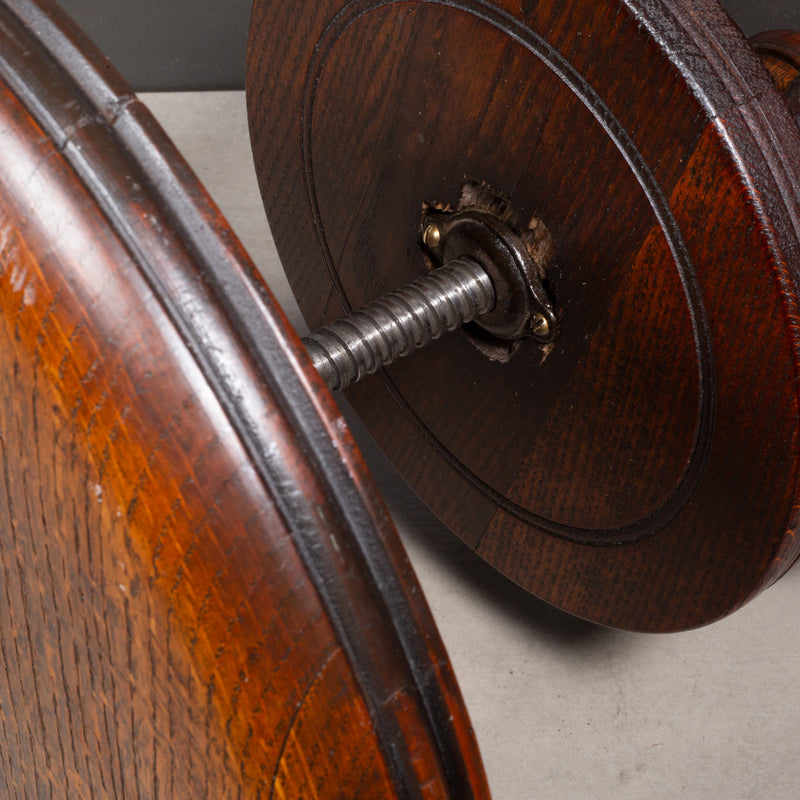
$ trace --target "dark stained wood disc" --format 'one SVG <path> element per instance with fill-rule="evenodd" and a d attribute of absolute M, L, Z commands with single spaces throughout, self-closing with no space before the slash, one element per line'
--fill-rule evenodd
<path fill-rule="evenodd" d="M 794 119 L 800 126 L 800 32 L 783 30 L 766 31 L 751 38 L 750 43 L 763 61 L 777 87 L 781 92 Z"/>
<path fill-rule="evenodd" d="M 642 630 L 672 630 L 701 625 L 732 611 L 782 574 L 797 556 L 798 376 L 797 280 L 800 263 L 800 134 L 764 67 L 725 13 L 711 0 L 485 2 L 481 0 L 327 0 L 296 4 L 255 0 L 248 65 L 248 100 L 256 167 L 278 250 L 311 329 L 425 272 L 418 239 L 422 202 L 456 202 L 464 180 L 484 181 L 506 196 L 523 221 L 538 215 L 556 239 L 556 263 L 547 277 L 560 313 L 560 334 L 551 353 L 527 341 L 507 364 L 489 361 L 461 334 L 452 335 L 350 390 L 348 397 L 385 453 L 436 514 L 491 564 L 537 595 L 577 615 L 609 625 Z"/>
<path fill-rule="evenodd" d="M 488 793 L 474 739 L 441 642 L 404 553 L 350 434 L 296 337 L 216 208 L 156 123 L 110 66 L 58 10 L 31 0 L 6 0 L 0 4 L 0 468 L 0 796 L 7 797 L 267 798 L 486 798 Z"/>

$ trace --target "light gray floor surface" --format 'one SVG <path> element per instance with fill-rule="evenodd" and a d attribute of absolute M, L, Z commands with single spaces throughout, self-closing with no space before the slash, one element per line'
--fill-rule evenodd
<path fill-rule="evenodd" d="M 800 569 L 796 569 L 738 613 L 702 630 L 666 636 L 629 634 L 600 628 L 572 619 L 527 596 L 486 567 L 444 530 L 397 480 L 360 434 L 449 651 L 476 733 L 495 800 L 582 798 L 733 798 L 800 798 Z M 227 216 L 297 328 L 304 329 L 277 257 L 262 209 L 250 155 L 243 92 L 150 94 L 143 96 Z"/>

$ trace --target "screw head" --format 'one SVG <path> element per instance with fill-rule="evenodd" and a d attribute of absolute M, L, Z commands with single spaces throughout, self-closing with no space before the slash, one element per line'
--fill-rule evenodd
<path fill-rule="evenodd" d="M 425 229 L 423 233 L 423 243 L 429 248 L 435 248 L 441 243 L 442 236 L 440 228 L 434 223 L 430 223 Z"/>
<path fill-rule="evenodd" d="M 550 333 L 550 322 L 543 314 L 537 313 L 531 318 L 530 328 L 535 335 L 545 337 Z"/>

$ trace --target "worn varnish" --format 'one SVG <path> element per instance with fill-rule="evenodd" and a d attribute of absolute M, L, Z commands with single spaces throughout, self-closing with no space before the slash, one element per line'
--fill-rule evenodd
<path fill-rule="evenodd" d="M 248 102 L 257 169 L 276 244 L 310 327 L 314 328 L 424 272 L 419 229 L 422 202 L 455 203 L 465 180 L 484 181 L 507 198 L 522 220 L 540 217 L 554 237 L 557 257 L 547 278 L 560 312 L 560 336 L 549 355 L 530 341 L 506 365 L 486 359 L 462 333 L 443 340 L 348 391 L 350 400 L 392 462 L 443 521 L 490 563 L 533 593 L 573 613 L 611 626 L 652 631 L 691 628 L 730 613 L 780 576 L 797 557 L 798 373 L 797 281 L 800 262 L 800 132 L 758 55 L 713 0 L 568 0 L 531 2 L 334 0 L 297 4 L 255 0 L 248 70 Z"/>
<path fill-rule="evenodd" d="M 11 798 L 487 797 L 481 765 L 449 663 L 405 556 L 348 431 L 296 338 L 224 221 L 159 128 L 111 68 L 57 10 L 30 0 L 7 0 L 0 5 L 0 367 L 4 379 L 0 411 L 0 796 Z"/>

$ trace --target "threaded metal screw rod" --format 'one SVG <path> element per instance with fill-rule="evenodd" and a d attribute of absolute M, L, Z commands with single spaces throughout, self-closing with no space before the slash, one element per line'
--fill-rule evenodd
<path fill-rule="evenodd" d="M 469 258 L 455 259 L 407 285 L 368 304 L 303 339 L 315 367 L 331 390 L 339 390 L 420 347 L 492 310 L 497 299 L 491 279 L 482 267 Z"/>

